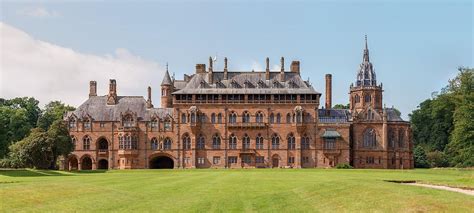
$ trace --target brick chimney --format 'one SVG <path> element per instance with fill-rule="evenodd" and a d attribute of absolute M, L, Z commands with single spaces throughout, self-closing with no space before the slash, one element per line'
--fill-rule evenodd
<path fill-rule="evenodd" d="M 90 88 L 89 97 L 97 96 L 97 82 L 95 81 L 90 81 Z"/>
<path fill-rule="evenodd" d="M 300 61 L 292 61 L 290 68 L 291 72 L 298 73 L 296 74 L 300 74 Z"/>
<path fill-rule="evenodd" d="M 266 61 L 266 75 L 265 73 L 266 78 L 264 79 L 269 80 L 270 80 L 270 70 L 269 65 L 270 67 L 269 63 L 269 59 L 267 56 Z"/>
<path fill-rule="evenodd" d="M 109 92 L 107 100 L 107 104 L 110 105 L 115 105 L 117 102 L 117 97 L 116 84 L 116 80 L 114 79 L 110 79 L 109 88 Z"/>
<path fill-rule="evenodd" d="M 327 109 L 331 109 L 332 107 L 332 75 L 330 74 L 326 74 L 325 76 L 326 86 L 326 90 L 325 99 L 326 97 L 325 104 L 325 108 Z"/>
<path fill-rule="evenodd" d="M 151 88 L 152 87 L 148 86 L 147 91 L 148 95 L 146 103 L 146 107 L 149 108 L 153 108 L 153 106 L 151 98 Z"/>

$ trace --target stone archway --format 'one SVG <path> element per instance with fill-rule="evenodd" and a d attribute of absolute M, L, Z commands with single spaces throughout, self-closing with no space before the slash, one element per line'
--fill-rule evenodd
<path fill-rule="evenodd" d="M 174 162 L 172 158 L 167 156 L 158 156 L 151 158 L 151 159 L 149 163 L 149 168 L 152 169 L 173 169 L 174 167 Z"/>
<path fill-rule="evenodd" d="M 103 137 L 101 138 L 97 141 L 97 146 L 99 150 L 106 151 L 108 150 L 108 141 L 104 138 Z"/>
<path fill-rule="evenodd" d="M 104 159 L 102 159 L 98 161 L 98 169 L 102 169 L 107 170 L 108 168 L 108 160 Z"/>
<path fill-rule="evenodd" d="M 78 167 L 78 161 L 76 157 L 77 156 L 71 156 L 68 161 L 69 170 L 76 170 L 80 169 Z"/>
<path fill-rule="evenodd" d="M 86 156 L 82 158 L 81 163 L 81 170 L 92 170 L 92 159 L 88 156 Z"/>

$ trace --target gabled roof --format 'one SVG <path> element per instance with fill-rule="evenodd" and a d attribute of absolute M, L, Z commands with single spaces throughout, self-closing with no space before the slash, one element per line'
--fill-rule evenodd
<path fill-rule="evenodd" d="M 165 86 L 164 85 L 168 86 L 172 85 L 172 81 L 169 74 L 168 70 L 166 70 L 164 77 L 162 81 L 161 86 Z"/>

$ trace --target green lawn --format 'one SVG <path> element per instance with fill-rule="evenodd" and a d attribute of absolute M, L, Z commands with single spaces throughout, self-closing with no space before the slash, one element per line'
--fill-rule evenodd
<path fill-rule="evenodd" d="M 158 211 L 169 212 L 253 212 L 257 211 L 268 212 L 367 212 L 472 212 L 474 208 L 474 197 L 454 192 L 390 183 L 382 180 L 416 180 L 428 183 L 474 188 L 474 170 L 348 170 L 326 169 L 267 169 L 225 170 L 147 170 L 82 172 L 78 173 L 28 170 L 16 171 L 0 171 L 0 211 L 5 212 L 30 211 L 51 212 L 103 212 L 116 211 L 154 212 Z"/>

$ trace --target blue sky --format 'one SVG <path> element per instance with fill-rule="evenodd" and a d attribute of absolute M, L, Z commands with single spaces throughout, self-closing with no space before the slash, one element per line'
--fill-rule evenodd
<path fill-rule="evenodd" d="M 300 60 L 304 79 L 309 78 L 317 91 L 324 93 L 324 74 L 333 73 L 333 103 L 348 103 L 348 87 L 355 79 L 358 66 L 362 59 L 364 35 L 368 35 L 371 60 L 374 65 L 378 81 L 384 84 L 384 103 L 400 109 L 405 117 L 423 100 L 446 85 L 448 80 L 456 75 L 458 65 L 473 67 L 473 3 L 469 1 L 453 1 L 249 1 L 159 1 L 125 2 L 106 1 L 72 2 L 52 1 L 35 3 L 2 1 L 1 6 L 1 22 L 34 38 L 72 51 L 79 54 L 107 60 L 104 64 L 114 63 L 126 56 L 135 67 L 142 63 L 147 64 L 139 72 L 125 71 L 120 75 L 109 74 L 115 66 L 104 66 L 106 70 L 93 70 L 99 80 L 99 87 L 106 87 L 106 79 L 113 77 L 118 78 L 119 90 L 122 82 L 129 85 L 123 87 L 122 95 L 145 95 L 146 83 L 158 88 L 165 64 L 169 63 L 170 71 L 175 73 L 178 79 L 185 73 L 192 73 L 196 63 L 206 63 L 209 56 L 218 55 L 218 68 L 222 68 L 222 58 L 228 56 L 230 70 L 248 70 L 263 67 L 265 57 L 270 57 L 271 64 L 278 64 L 279 57 L 285 56 L 287 71 L 291 60 Z M 71 89 L 71 83 L 55 86 L 53 91 L 43 93 L 59 94 L 40 98 L 42 102 L 52 99 L 60 99 L 77 105 L 87 98 L 87 84 L 83 82 Z M 2 82 L 20 82 L 21 76 L 9 74 L 14 66 L 2 56 Z M 12 87 L 4 84 L 1 96 L 29 95 L 27 91 L 13 91 Z M 38 71 L 54 79 L 56 69 L 66 73 L 67 64 Z M 90 74 L 81 75 L 81 68 L 73 67 L 79 73 L 73 78 L 95 78 Z M 73 90 L 82 90 L 74 100 L 64 91 Z M 18 37 L 5 35 L 6 30 L 2 27 L 2 37 Z M 2 47 L 2 52 L 13 52 L 8 48 Z M 141 77 L 129 77 L 134 75 L 144 75 Z M 324 106 L 324 95 L 320 103 Z M 15 68 L 15 74 L 22 69 Z M 35 65 L 32 69 L 43 66 Z"/>

